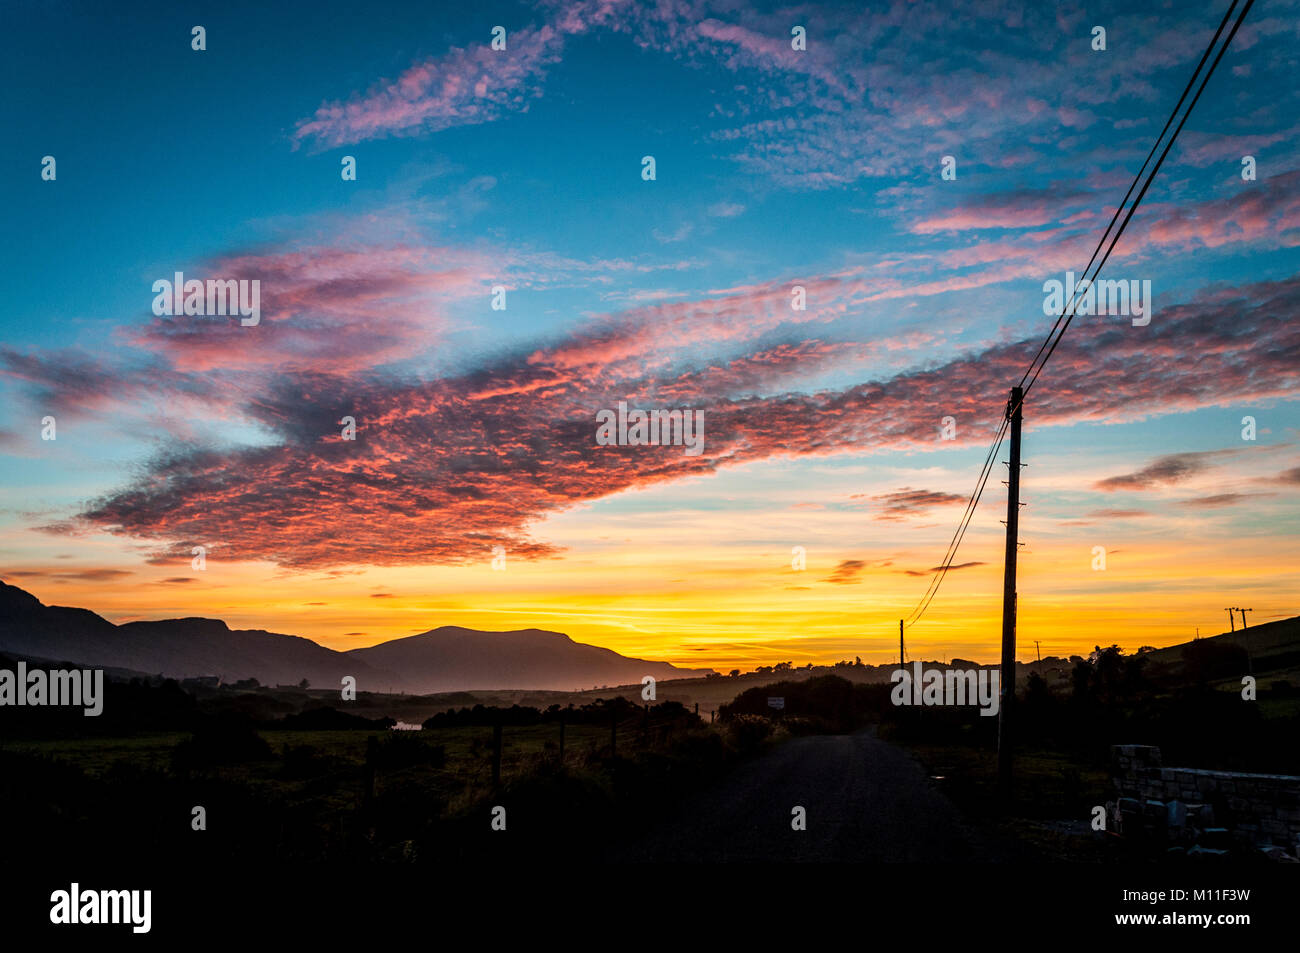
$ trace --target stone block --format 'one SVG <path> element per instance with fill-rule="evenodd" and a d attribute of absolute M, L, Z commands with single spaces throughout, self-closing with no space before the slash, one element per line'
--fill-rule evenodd
<path fill-rule="evenodd" d="M 1232 842 L 1227 828 L 1217 827 L 1211 827 L 1203 830 L 1198 840 L 1198 846 L 1208 849 L 1226 851 Z"/>
<path fill-rule="evenodd" d="M 1201 828 L 1213 827 L 1215 818 L 1212 806 L 1208 804 L 1191 802 L 1187 806 L 1189 822 L 1195 826 Z"/>

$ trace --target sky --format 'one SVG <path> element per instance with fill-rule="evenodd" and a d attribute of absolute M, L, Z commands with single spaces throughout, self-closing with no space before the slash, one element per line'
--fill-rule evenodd
<path fill-rule="evenodd" d="M 897 657 L 897 620 L 916 609 L 963 513 L 1008 398 L 1051 326 L 1045 284 L 1081 271 L 1224 14 L 1227 3 L 801 3 L 593 0 L 531 4 L 50 4 L 19 1 L 0 12 L 6 87 L 0 167 L 0 273 L 8 299 L 0 317 L 0 577 L 50 604 L 87 606 L 115 622 L 200 615 L 352 649 L 450 624 L 493 630 L 541 627 L 638 657 L 718 669 Z M 1300 447 L 1300 1 L 1258 0 L 1101 275 L 1150 287 L 1149 323 L 1112 313 L 1077 317 L 1024 405 L 1018 656 L 1085 654 L 1096 644 L 1163 646 L 1226 630 L 1225 606 L 1252 607 L 1251 624 L 1298 615 Z M 907 632 L 909 657 L 995 661 L 1000 649 L 1006 448 L 936 598 Z M 703 412 L 703 448 L 598 444 L 597 414 L 619 407 Z M 259 281 L 261 318 L 155 313 L 155 281 L 185 278 Z"/>

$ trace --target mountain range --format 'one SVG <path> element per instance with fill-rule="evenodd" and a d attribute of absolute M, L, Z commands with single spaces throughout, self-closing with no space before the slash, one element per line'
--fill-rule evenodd
<path fill-rule="evenodd" d="M 296 684 L 305 678 L 315 687 L 339 686 L 345 674 L 356 677 L 358 691 L 397 691 L 425 693 L 482 689 L 578 690 L 599 685 L 634 684 L 648 674 L 660 680 L 698 677 L 712 670 L 679 668 L 668 663 L 629 658 L 611 650 L 576 642 L 563 633 L 536 629 L 492 632 L 449 626 L 363 648 L 339 652 L 302 637 L 259 630 L 233 630 L 219 619 L 185 618 L 115 624 L 87 609 L 45 605 L 27 591 L 0 581 L 0 651 L 46 660 L 73 662 L 81 666 L 118 668 L 170 677 L 219 676 L 225 683 L 252 677 L 267 685 Z"/>

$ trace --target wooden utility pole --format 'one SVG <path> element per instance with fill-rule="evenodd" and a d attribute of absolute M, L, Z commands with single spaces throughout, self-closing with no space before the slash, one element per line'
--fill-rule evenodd
<path fill-rule="evenodd" d="M 1242 614 L 1243 631 L 1247 628 L 1246 613 L 1254 610 L 1251 608 L 1242 608 L 1238 607 L 1238 611 Z"/>
<path fill-rule="evenodd" d="M 904 620 L 900 619 L 899 627 L 900 639 L 900 669 L 905 669 L 904 643 Z"/>
<path fill-rule="evenodd" d="M 1019 386 L 1011 388 L 1007 410 L 1010 420 L 1010 435 L 1004 583 L 1004 592 L 998 733 L 998 789 L 1003 809 L 1008 807 L 1012 797 L 1012 758 L 1011 711 L 1015 695 L 1016 603 L 1016 564 L 1018 548 L 1018 525 L 1020 476 L 1021 428 L 1023 413 L 1023 391 Z"/>
<path fill-rule="evenodd" d="M 1225 611 L 1227 611 L 1229 615 L 1231 631 L 1235 633 L 1235 617 L 1233 614 L 1235 607 L 1225 607 Z"/>
<path fill-rule="evenodd" d="M 1035 640 L 1035 643 L 1038 661 L 1041 662 L 1041 646 L 1039 640 Z"/>

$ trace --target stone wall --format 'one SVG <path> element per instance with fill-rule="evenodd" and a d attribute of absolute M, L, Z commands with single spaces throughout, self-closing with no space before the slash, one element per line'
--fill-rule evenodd
<path fill-rule="evenodd" d="M 1163 766 L 1159 747 L 1122 744 L 1111 748 L 1111 776 L 1119 799 L 1111 805 L 1121 833 L 1157 838 L 1176 849 L 1206 853 L 1223 853 L 1231 849 L 1273 852 L 1278 848 L 1292 856 L 1300 856 L 1300 776 L 1256 774 Z"/>

